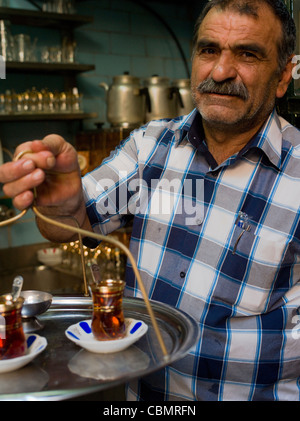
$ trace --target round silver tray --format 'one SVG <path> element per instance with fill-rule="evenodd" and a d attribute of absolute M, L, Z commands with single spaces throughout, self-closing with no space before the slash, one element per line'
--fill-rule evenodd
<path fill-rule="evenodd" d="M 4 374 L 0 374 L 0 400 L 64 400 L 74 398 L 114 387 L 123 384 L 132 379 L 143 377 L 171 363 L 184 357 L 199 338 L 199 329 L 197 323 L 188 315 L 170 306 L 156 302 L 151 301 L 151 305 L 168 352 L 167 359 L 163 355 L 143 299 L 131 298 L 124 298 L 124 316 L 142 320 L 148 324 L 148 331 L 141 339 L 125 351 L 112 354 L 94 354 L 81 348 L 69 340 L 65 335 L 65 330 L 74 323 L 91 318 L 92 312 L 92 300 L 88 297 L 67 297 L 54 297 L 50 309 L 44 314 L 38 317 L 39 324 L 42 328 L 37 333 L 47 339 L 49 345 L 36 359 L 26 366 L 14 372 Z"/>

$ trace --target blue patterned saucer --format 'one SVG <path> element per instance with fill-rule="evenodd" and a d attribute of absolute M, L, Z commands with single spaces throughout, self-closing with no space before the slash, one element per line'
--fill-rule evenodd
<path fill-rule="evenodd" d="M 110 353 L 122 351 L 127 348 L 143 336 L 148 331 L 148 326 L 142 321 L 129 318 L 125 318 L 125 335 L 123 338 L 114 340 L 100 341 L 95 339 L 91 329 L 91 320 L 86 320 L 70 326 L 65 332 L 67 338 L 88 351 L 96 353 Z"/>
<path fill-rule="evenodd" d="M 27 342 L 27 351 L 26 355 L 19 357 L 4 360 L 0 360 L 0 373 L 5 373 L 16 370 L 24 366 L 30 362 L 46 348 L 47 342 L 46 338 L 40 336 L 36 334 L 28 334 L 25 335 Z"/>

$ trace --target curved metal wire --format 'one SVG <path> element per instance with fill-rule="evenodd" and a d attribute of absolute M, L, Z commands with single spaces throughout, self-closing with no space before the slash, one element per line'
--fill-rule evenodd
<path fill-rule="evenodd" d="M 139 273 L 135 259 L 129 249 L 122 243 L 109 235 L 107 236 L 93 232 L 87 231 L 80 228 L 77 221 L 74 217 L 70 216 L 76 223 L 78 227 L 71 226 L 44 215 L 38 210 L 34 203 L 31 208 L 35 215 L 42 220 L 47 223 L 54 225 L 58 227 L 78 234 L 80 243 L 82 249 L 82 237 L 90 237 L 102 241 L 106 241 L 123 250 L 130 262 L 135 275 L 141 292 L 157 338 L 164 357 L 166 360 L 168 356 L 168 353 L 160 331 L 153 311 L 144 286 L 143 282 Z M 0 222 L 0 227 L 6 226 L 14 223 L 25 215 L 28 210 L 27 208 L 19 214 L 7 220 Z M 27 153 L 31 153 L 32 151 L 27 150 L 19 153 L 14 159 L 15 162 Z M 81 249 L 81 256 L 83 268 L 83 272 L 85 273 L 84 255 Z M 36 189 L 34 189 L 35 198 L 36 196 Z M 85 282 L 85 289 L 86 287 L 86 278 L 84 278 Z"/>
<path fill-rule="evenodd" d="M 81 236 L 86 236 L 97 239 L 97 240 L 110 242 L 110 243 L 124 251 L 128 258 L 131 264 L 144 300 L 146 305 L 147 310 L 151 319 L 152 324 L 164 356 L 168 355 L 164 342 L 162 337 L 154 314 L 150 303 L 143 283 L 140 275 L 134 258 L 132 254 L 128 248 L 124 244 L 112 237 L 84 230 L 78 227 L 74 227 L 60 222 L 48 217 L 44 215 L 39 212 L 36 206 L 32 206 L 32 209 L 36 216 L 42 220 L 47 223 L 52 224 L 60 228 L 69 230 L 76 233 Z"/>

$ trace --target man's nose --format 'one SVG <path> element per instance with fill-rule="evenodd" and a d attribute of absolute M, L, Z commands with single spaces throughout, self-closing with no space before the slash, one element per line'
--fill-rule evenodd
<path fill-rule="evenodd" d="M 228 79 L 235 79 L 237 75 L 237 72 L 234 59 L 230 53 L 228 52 L 222 52 L 219 56 L 215 63 L 214 67 L 211 73 L 211 76 L 215 82 L 221 82 Z"/>

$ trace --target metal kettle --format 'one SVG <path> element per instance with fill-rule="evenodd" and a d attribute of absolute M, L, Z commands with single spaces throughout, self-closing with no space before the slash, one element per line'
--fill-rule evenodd
<path fill-rule="evenodd" d="M 170 83 L 170 79 L 166 77 L 160 77 L 157 75 L 153 75 L 153 76 L 144 80 L 144 85 L 148 92 L 150 102 L 150 106 L 146 111 L 146 122 L 156 119 L 170 118 L 174 118 L 176 116 L 175 103 L 175 96 L 176 90 L 172 87 Z"/>
<path fill-rule="evenodd" d="M 177 95 L 175 102 L 176 116 L 184 115 L 188 114 L 195 108 L 192 97 L 191 92 L 190 83 L 190 79 L 177 79 L 173 81 L 173 87 L 176 91 Z"/>
<path fill-rule="evenodd" d="M 103 82 L 98 85 L 102 87 L 107 91 L 107 121 L 114 127 L 133 128 L 139 126 L 144 123 L 145 110 L 147 98 L 147 91 L 141 87 L 140 80 L 138 77 L 132 76 L 126 72 L 122 75 L 114 76 L 111 86 L 109 86 Z"/>

